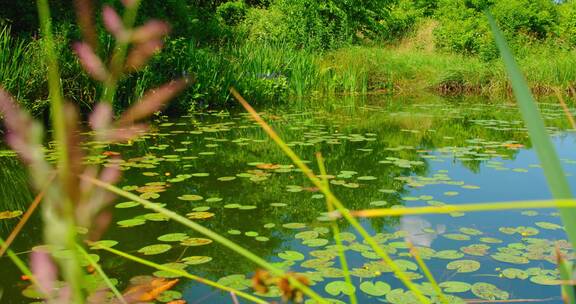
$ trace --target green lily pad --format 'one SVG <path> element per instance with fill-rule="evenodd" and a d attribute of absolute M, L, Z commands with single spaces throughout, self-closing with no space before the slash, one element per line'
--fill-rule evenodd
<path fill-rule="evenodd" d="M 443 237 L 453 240 L 462 241 L 466 241 L 470 240 L 470 236 L 463 234 L 444 234 Z"/>
<path fill-rule="evenodd" d="M 319 233 L 315 231 L 305 231 L 303 232 L 297 233 L 295 236 L 295 238 L 305 240 L 314 239 L 319 237 Z"/>
<path fill-rule="evenodd" d="M 124 228 L 134 227 L 135 226 L 139 226 L 145 224 L 146 220 L 141 218 L 134 218 L 132 219 L 124 220 L 117 222 L 118 225 Z"/>
<path fill-rule="evenodd" d="M 154 245 L 150 245 L 142 248 L 137 251 L 145 255 L 155 255 L 167 252 L 168 251 L 172 248 L 172 246 L 167 244 L 158 244 Z"/>
<path fill-rule="evenodd" d="M 343 281 L 335 281 L 328 283 L 325 287 L 325 291 L 329 294 L 333 296 L 337 296 L 341 294 L 350 295 L 354 293 L 356 289 L 354 286 L 347 283 Z"/>
<path fill-rule="evenodd" d="M 456 281 L 447 281 L 439 284 L 439 287 L 441 287 L 445 293 L 461 293 L 468 292 L 472 287 L 472 285 L 468 283 L 464 282 Z"/>
<path fill-rule="evenodd" d="M 314 239 L 308 239 L 303 241 L 302 243 L 307 246 L 310 247 L 321 247 L 326 245 L 330 242 L 326 239 L 318 238 Z"/>
<path fill-rule="evenodd" d="M 188 235 L 184 233 L 172 233 L 170 234 L 166 234 L 161 236 L 157 238 L 159 241 L 170 242 L 179 242 L 189 237 L 188 236 Z"/>
<path fill-rule="evenodd" d="M 367 294 L 371 296 L 378 297 L 383 296 L 389 292 L 391 291 L 391 286 L 388 284 L 384 282 L 380 281 L 373 282 L 369 281 L 365 281 L 360 284 L 360 290 Z"/>
<path fill-rule="evenodd" d="M 494 285 L 487 283 L 480 282 L 472 285 L 472 293 L 481 299 L 493 301 L 500 300 L 506 300 L 510 297 L 509 293 L 500 289 Z"/>
<path fill-rule="evenodd" d="M 481 242 L 495 244 L 502 243 L 503 241 L 499 239 L 490 237 L 484 237 L 479 239 Z"/>
<path fill-rule="evenodd" d="M 135 207 L 140 205 L 139 203 L 132 201 L 129 201 L 125 202 L 119 203 L 115 205 L 115 208 L 122 209 L 130 208 Z"/>
<path fill-rule="evenodd" d="M 530 277 L 530 281 L 536 284 L 540 285 L 551 286 L 556 285 L 560 285 L 557 278 L 552 276 L 546 275 L 537 275 L 539 276 L 534 276 Z"/>
<path fill-rule="evenodd" d="M 453 260 L 461 258 L 464 256 L 463 254 L 455 250 L 444 250 L 440 251 L 437 251 L 435 255 L 436 258 L 443 259 Z"/>
<path fill-rule="evenodd" d="M 278 254 L 278 256 L 282 259 L 292 261 L 297 261 L 304 260 L 305 258 L 305 257 L 302 253 L 295 251 L 285 251 Z"/>
<path fill-rule="evenodd" d="M 529 259 L 523 256 L 519 256 L 505 253 L 497 253 L 490 256 L 497 261 L 513 264 L 526 264 L 530 263 Z"/>
<path fill-rule="evenodd" d="M 563 229 L 563 226 L 557 224 L 546 222 L 536 222 L 535 225 L 541 228 L 550 230 L 554 230 Z"/>
<path fill-rule="evenodd" d="M 207 245 L 212 243 L 213 242 L 211 239 L 201 238 L 188 238 L 180 242 L 180 244 L 183 246 L 190 246 L 190 247 Z"/>
<path fill-rule="evenodd" d="M 459 229 L 459 231 L 465 234 L 475 236 L 481 235 L 484 233 L 481 231 L 476 229 L 464 227 L 463 227 Z"/>
<path fill-rule="evenodd" d="M 302 223 L 286 223 L 281 226 L 288 229 L 302 229 L 306 227 L 306 225 Z"/>
<path fill-rule="evenodd" d="M 458 261 L 453 261 L 447 264 L 447 269 L 451 270 L 455 270 L 459 273 L 465 273 L 474 272 L 480 269 L 481 264 L 478 262 L 474 260 L 456 260 Z"/>
<path fill-rule="evenodd" d="M 177 197 L 179 200 L 190 201 L 196 201 L 203 200 L 203 197 L 199 195 L 188 194 Z"/>
<path fill-rule="evenodd" d="M 485 256 L 490 248 L 490 246 L 483 244 L 473 244 L 468 246 L 462 247 L 460 249 L 461 251 L 469 255 L 480 256 Z"/>
<path fill-rule="evenodd" d="M 513 268 L 507 268 L 502 271 L 502 275 L 506 278 L 511 279 L 519 279 L 524 280 L 528 278 L 529 276 L 524 270 Z"/>
<path fill-rule="evenodd" d="M 252 283 L 251 280 L 247 279 L 245 275 L 241 274 L 236 274 L 234 275 L 230 275 L 219 279 L 217 282 L 222 285 L 238 290 L 245 290 L 251 287 Z"/>
<path fill-rule="evenodd" d="M 204 256 L 188 256 L 190 257 L 183 258 L 182 261 L 183 262 L 186 264 L 191 265 L 195 265 L 207 263 L 211 261 L 212 261 L 212 257 Z"/>
<path fill-rule="evenodd" d="M 118 244 L 118 242 L 114 240 L 101 240 L 91 244 L 91 249 L 95 249 L 110 248 Z"/>

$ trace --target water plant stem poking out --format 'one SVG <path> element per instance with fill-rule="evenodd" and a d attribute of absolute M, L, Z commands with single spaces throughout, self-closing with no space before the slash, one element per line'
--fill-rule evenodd
<path fill-rule="evenodd" d="M 495 20 L 489 11 L 485 11 L 502 58 L 506 67 L 513 90 L 516 99 L 521 113 L 527 127 L 529 135 L 541 163 L 551 192 L 553 197 L 560 200 L 573 198 L 573 196 L 564 171 L 559 158 L 548 134 L 543 120 L 527 83 L 504 37 Z M 568 237 L 572 244 L 573 248 L 576 248 L 576 209 L 569 209 L 562 206 L 558 206 Z"/>

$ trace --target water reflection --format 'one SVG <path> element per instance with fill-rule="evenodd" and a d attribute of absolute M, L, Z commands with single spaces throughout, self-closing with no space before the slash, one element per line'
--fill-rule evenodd
<path fill-rule="evenodd" d="M 263 114 L 294 150 L 314 168 L 314 154 L 319 151 L 324 155 L 334 193 L 351 209 L 471 202 L 501 199 L 488 193 L 503 185 L 494 172 L 504 171 L 517 174 L 539 168 L 515 160 L 522 151 L 530 151 L 530 143 L 515 108 L 503 103 L 489 104 L 477 102 L 463 103 L 440 100 L 365 100 L 360 105 L 344 101 L 325 105 L 320 103 L 300 109 L 288 108 L 267 109 Z M 308 260 L 314 259 L 314 251 L 330 250 L 322 241 L 308 241 L 294 236 L 303 231 L 316 231 L 319 239 L 332 240 L 327 230 L 324 197 L 313 187 L 256 125 L 245 114 L 201 113 L 177 120 L 159 120 L 152 132 L 134 142 L 112 146 L 101 143 L 88 143 L 87 150 L 97 147 L 120 154 L 123 160 L 119 163 L 124 170 L 123 188 L 163 204 L 181 214 L 210 211 L 215 216 L 197 221 L 243 245 L 257 254 L 282 266 L 319 275 L 322 280 L 314 288 L 322 293 L 324 284 L 333 279 L 337 261 L 324 268 L 305 266 L 280 259 L 277 252 L 292 250 L 304 253 Z M 481 224 L 479 218 L 454 214 L 450 217 L 379 218 L 362 221 L 384 242 L 392 242 L 386 249 L 405 260 L 406 248 L 402 247 L 402 237 L 407 233 L 417 246 L 459 250 L 451 241 L 441 236 L 474 222 Z M 128 227 L 112 224 L 105 237 L 119 242 L 117 248 L 135 254 L 144 246 L 163 243 L 156 238 L 165 234 L 179 232 L 196 238 L 201 236 L 140 207 L 114 208 L 115 222 L 137 218 L 143 225 Z M 185 246 L 175 243 L 171 251 L 151 258 L 159 263 L 177 262 L 188 256 L 207 256 L 213 259 L 206 264 L 189 266 L 187 270 L 214 280 L 232 274 L 249 274 L 254 271 L 254 266 L 218 245 Z M 32 198 L 25 185 L 25 174 L 14 158 L 0 157 L 2 180 L 0 194 L 5 198 L 2 209 L 24 210 Z M 130 277 L 152 272 L 148 269 L 108 254 L 99 253 L 104 268 L 124 286 Z M 373 253 L 355 237 L 348 243 L 355 278 L 373 279 Z M 9 303 L 22 303 L 17 271 L 3 258 L 0 269 L 0 275 L 11 280 L 1 280 Z M 560 134 L 566 126 L 561 109 L 551 104 L 542 104 L 548 125 L 553 133 Z M 37 219 L 31 223 L 15 248 L 23 251 L 40 241 L 39 224 Z M 182 284 L 181 288 L 193 288 L 194 292 L 189 299 L 198 299 L 205 295 L 217 302 L 209 289 L 193 284 Z M 114 160 L 106 155 L 91 155 L 86 162 L 108 164 Z M 441 273 L 446 273 L 444 262 L 430 261 L 432 268 Z M 500 265 L 484 256 L 482 263 L 493 266 L 487 275 L 495 276 L 493 269 Z M 515 216 L 514 224 L 531 225 L 530 218 Z M 542 173 L 534 171 L 525 182 L 531 185 L 542 181 L 531 177 Z M 522 191 L 524 185 L 508 185 L 509 192 Z M 395 287 L 401 286 L 387 273 L 383 278 Z M 536 289 L 555 297 L 557 289 Z M 199 196 L 201 200 L 180 200 L 185 195 Z M 362 303 L 378 301 L 365 295 Z M 556 239 L 564 237 L 561 233 L 547 236 Z M 344 231 L 349 230 L 346 223 L 340 223 Z M 417 269 L 413 277 L 421 282 Z M 12 221 L 2 221 L 3 225 L 12 225 Z M 515 289 L 513 295 L 520 294 L 521 289 Z M 527 287 L 521 284 L 510 288 Z M 506 242 L 519 241 L 504 238 Z"/>

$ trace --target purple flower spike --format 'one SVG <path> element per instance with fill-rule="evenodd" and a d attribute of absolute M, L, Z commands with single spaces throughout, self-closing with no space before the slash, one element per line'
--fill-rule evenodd
<path fill-rule="evenodd" d="M 123 22 L 121 18 L 118 14 L 112 7 L 108 5 L 104 5 L 102 13 L 102 16 L 105 28 L 119 40 L 125 40 L 126 36 L 126 31 Z"/>
<path fill-rule="evenodd" d="M 77 42 L 79 43 L 75 43 L 73 47 L 84 69 L 90 76 L 96 80 L 101 81 L 105 81 L 108 77 L 108 73 L 103 63 L 100 58 L 96 55 L 90 46 L 86 43 L 82 42 Z"/>
<path fill-rule="evenodd" d="M 57 279 L 57 269 L 49 253 L 44 250 L 40 249 L 38 250 L 34 250 L 31 255 L 31 269 L 35 277 L 38 282 L 40 290 L 47 296 L 50 296 L 53 292 L 54 285 Z"/>

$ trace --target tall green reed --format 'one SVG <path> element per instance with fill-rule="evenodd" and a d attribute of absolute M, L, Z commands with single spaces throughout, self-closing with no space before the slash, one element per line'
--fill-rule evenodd
<path fill-rule="evenodd" d="M 521 113 L 528 129 L 528 132 L 541 163 L 551 192 L 553 197 L 557 199 L 568 199 L 573 197 L 569 184 L 559 158 L 548 134 L 545 125 L 529 87 L 510 49 L 504 36 L 492 15 L 487 11 L 487 17 L 502 58 L 505 64 L 511 85 Z M 573 248 L 576 248 L 576 209 L 562 208 L 558 206 L 565 229 Z M 563 292 L 573 304 L 576 300 L 572 286 L 563 285 Z"/>

